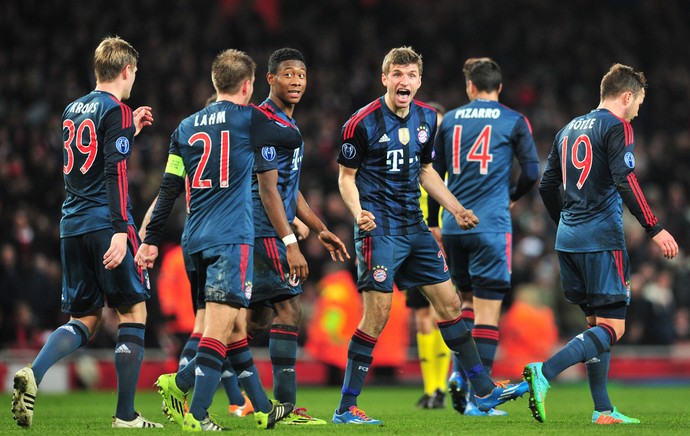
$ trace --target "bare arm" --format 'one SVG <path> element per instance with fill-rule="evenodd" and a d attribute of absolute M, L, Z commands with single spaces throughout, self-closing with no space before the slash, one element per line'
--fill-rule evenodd
<path fill-rule="evenodd" d="M 156 203 L 158 199 L 158 194 L 154 199 L 146 212 L 141 224 L 139 228 L 138 234 L 142 242 L 145 238 L 146 233 L 146 229 L 151 219 Z"/>
<path fill-rule="evenodd" d="M 376 228 L 375 219 L 374 215 L 370 212 L 362 209 L 359 198 L 359 192 L 355 182 L 355 177 L 358 170 L 341 165 L 340 165 L 338 182 L 340 193 L 346 205 L 354 217 L 359 228 L 363 231 L 370 231 Z"/>
<path fill-rule="evenodd" d="M 445 184 L 438 174 L 433 168 L 431 164 L 423 164 L 420 174 L 420 183 L 430 196 L 434 198 L 443 207 L 454 216 L 459 226 L 466 230 L 474 228 L 479 222 L 478 218 L 473 214 L 472 210 L 465 209 L 458 201 L 456 197 L 448 190 Z"/>

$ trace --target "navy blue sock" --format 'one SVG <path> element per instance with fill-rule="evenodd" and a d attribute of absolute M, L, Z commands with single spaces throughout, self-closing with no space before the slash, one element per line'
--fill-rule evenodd
<path fill-rule="evenodd" d="M 86 344 L 90 336 L 88 328 L 81 322 L 77 320 L 71 320 L 54 331 L 49 337 L 47 341 L 31 365 L 36 381 L 39 386 L 43 377 L 50 367 L 58 361 Z"/>
<path fill-rule="evenodd" d="M 477 349 L 483 365 L 489 375 L 490 375 L 499 340 L 499 331 L 498 327 L 489 325 L 475 325 L 472 331 L 472 335 L 477 347 Z"/>
<path fill-rule="evenodd" d="M 180 358 L 178 364 L 178 372 L 182 370 L 196 355 L 198 347 L 199 342 L 202 336 L 202 333 L 192 333 L 186 342 L 181 352 Z"/>
<path fill-rule="evenodd" d="M 439 322 L 437 323 L 446 344 L 459 361 L 475 391 L 478 396 L 486 396 L 494 389 L 495 385 L 489 377 L 481 362 L 476 345 L 472 337 L 471 332 L 466 326 L 461 317 L 459 317 L 454 320 Z"/>
<path fill-rule="evenodd" d="M 613 411 L 613 408 L 608 394 L 607 385 L 607 381 L 610 364 L 610 358 L 611 352 L 607 351 L 589 360 L 585 364 L 591 394 L 594 404 L 594 410 L 601 412 Z"/>
<path fill-rule="evenodd" d="M 615 332 L 609 325 L 601 324 L 579 334 L 569 342 L 566 346 L 545 362 L 542 367 L 542 373 L 547 380 L 551 380 L 567 368 L 579 362 L 585 362 L 610 350 L 616 340 Z"/>
<path fill-rule="evenodd" d="M 184 392 L 188 392 L 195 384 L 195 371 L 197 363 L 197 356 L 195 355 L 183 368 L 178 371 L 175 378 L 175 382 L 178 388 Z"/>
<path fill-rule="evenodd" d="M 464 323 L 468 330 L 472 330 L 474 327 L 474 312 L 473 308 L 463 308 L 461 312 L 461 316 Z M 452 372 L 459 372 L 464 380 L 467 381 L 467 377 L 463 370 L 457 357 L 452 352 Z"/>
<path fill-rule="evenodd" d="M 194 391 L 189 412 L 199 421 L 203 420 L 207 414 L 220 380 L 222 364 L 225 356 L 225 344 L 215 338 L 205 337 L 201 337 L 196 358 L 195 379 Z"/>
<path fill-rule="evenodd" d="M 245 401 L 240 388 L 239 389 L 238 381 L 228 358 L 224 358 L 221 373 L 221 382 L 227 395 L 229 404 L 241 406 L 244 405 Z"/>
<path fill-rule="evenodd" d="M 296 405 L 296 378 L 295 367 L 297 352 L 298 326 L 279 324 L 274 324 L 270 331 L 269 354 L 271 359 L 273 374 L 273 381 L 274 397 L 281 402 L 289 402 Z"/>
<path fill-rule="evenodd" d="M 232 366 L 238 379 L 245 391 L 255 410 L 264 413 L 270 412 L 272 405 L 266 394 L 261 383 L 258 372 L 248 347 L 247 339 L 246 338 L 231 344 L 227 345 L 226 352 Z"/>
<path fill-rule="evenodd" d="M 115 348 L 115 356 L 114 360 L 118 383 L 116 417 L 126 421 L 131 421 L 136 417 L 136 413 L 134 409 L 134 400 L 136 389 L 138 379 L 144 354 L 145 325 L 141 323 L 121 323 L 118 327 L 118 336 Z"/>
<path fill-rule="evenodd" d="M 357 398 L 361 391 L 367 374 L 373 359 L 373 351 L 378 339 L 368 335 L 357 328 L 351 339 L 348 349 L 348 355 L 340 402 L 337 413 L 341 414 L 348 410 L 351 406 L 357 406 Z"/>

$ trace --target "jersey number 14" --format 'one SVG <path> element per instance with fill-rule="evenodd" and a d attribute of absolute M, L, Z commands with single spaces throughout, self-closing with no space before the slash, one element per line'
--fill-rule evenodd
<path fill-rule="evenodd" d="M 490 152 L 491 141 L 491 135 L 492 125 L 486 125 L 481 131 L 467 153 L 466 160 L 469 162 L 479 162 L 480 166 L 480 174 L 484 175 L 488 174 L 489 166 L 489 162 L 493 162 L 493 156 Z M 462 126 L 456 125 L 453 132 L 453 143 L 452 141 L 453 151 L 452 161 L 453 167 L 453 174 L 460 174 L 461 170 L 461 154 L 462 132 Z"/>

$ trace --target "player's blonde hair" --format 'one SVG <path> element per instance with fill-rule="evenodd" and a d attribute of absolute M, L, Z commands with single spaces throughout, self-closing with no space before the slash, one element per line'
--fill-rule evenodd
<path fill-rule="evenodd" d="M 234 49 L 227 49 L 219 54 L 212 63 L 212 78 L 213 84 L 218 93 L 224 93 L 233 94 L 237 92 L 245 80 L 254 78 L 256 69 L 256 64 L 251 57 L 244 52 Z"/>
<path fill-rule="evenodd" d="M 631 92 L 634 94 L 647 87 L 647 81 L 644 73 L 636 71 L 631 67 L 616 62 L 609 70 L 602 79 L 600 86 L 600 96 L 601 100 L 609 98 L 615 98 L 625 92 Z"/>
<path fill-rule="evenodd" d="M 139 54 L 129 43 L 117 36 L 105 37 L 94 52 L 94 69 L 97 82 L 106 83 L 114 81 L 127 65 L 131 65 L 134 69 L 137 65 Z"/>
<path fill-rule="evenodd" d="M 390 71 L 391 65 L 404 65 L 415 64 L 418 66 L 420 77 L 422 74 L 423 64 L 422 59 L 422 55 L 415 52 L 412 47 L 406 46 L 391 49 L 384 58 L 382 65 L 382 74 L 387 75 Z"/>

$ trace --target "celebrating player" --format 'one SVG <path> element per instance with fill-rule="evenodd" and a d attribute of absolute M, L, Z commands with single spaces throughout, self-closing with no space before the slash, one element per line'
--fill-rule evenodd
<path fill-rule="evenodd" d="M 423 219 L 419 204 L 420 185 L 449 211 L 462 229 L 472 229 L 479 223 L 477 217 L 458 202 L 432 167 L 433 138 L 436 132 L 436 111 L 428 105 L 413 99 L 421 84 L 422 70 L 422 57 L 409 47 L 394 48 L 384 57 L 381 79 L 387 93 L 353 114 L 343 127 L 343 141 L 338 159 L 340 165 L 339 186 L 342 197 L 355 219 L 355 242 L 358 259 L 358 288 L 363 296 L 364 314 L 350 342 L 341 399 L 332 419 L 333 423 L 356 424 L 381 424 L 380 420 L 370 418 L 356 404 L 372 360 L 373 348 L 388 319 L 392 300 L 393 282 L 402 290 L 419 286 L 436 311 L 440 330 L 447 345 L 458 357 L 475 389 L 480 410 L 488 410 L 527 391 L 526 385 L 494 385 L 483 367 L 474 342 L 461 317 L 460 300 L 451 283 L 443 254 Z"/>

